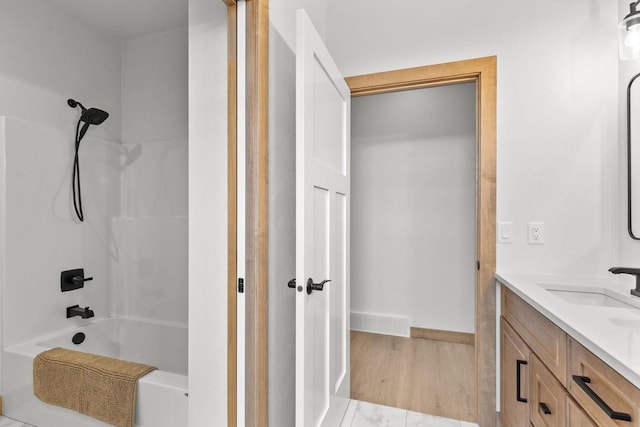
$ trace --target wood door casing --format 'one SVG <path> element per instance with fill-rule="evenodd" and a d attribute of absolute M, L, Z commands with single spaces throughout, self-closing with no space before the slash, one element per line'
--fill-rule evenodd
<path fill-rule="evenodd" d="M 268 427 L 268 287 L 269 217 L 268 212 L 269 198 L 268 124 L 269 86 L 269 0 L 246 0 L 246 23 L 247 27 L 246 44 L 246 167 L 245 175 L 246 243 L 245 249 L 246 253 L 245 301 L 246 323 L 245 374 L 246 378 L 245 423 L 246 427 Z"/>

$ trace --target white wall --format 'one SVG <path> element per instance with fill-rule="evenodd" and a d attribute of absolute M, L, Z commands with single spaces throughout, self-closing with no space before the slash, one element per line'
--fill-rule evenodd
<path fill-rule="evenodd" d="M 497 269 L 503 271 L 593 275 L 605 275 L 609 266 L 615 231 L 611 220 L 615 211 L 614 183 L 617 179 L 617 146 L 618 132 L 616 24 L 619 20 L 617 5 L 603 0 L 540 1 L 524 4 L 503 0 L 448 2 L 404 2 L 401 7 L 392 2 L 349 1 L 329 0 L 326 29 L 328 47 L 344 75 L 353 75 L 493 55 L 498 56 L 497 119 L 497 221 L 513 221 L 514 244 L 497 246 Z M 528 221 L 545 221 L 546 242 L 543 246 L 526 245 L 526 225 Z"/>
<path fill-rule="evenodd" d="M 0 50 L 3 56 L 0 66 L 0 116 L 10 116 L 5 120 L 2 180 L 6 190 L 3 240 L 5 256 L 1 266 L 4 276 L 3 287 L 4 346 L 10 345 L 76 324 L 78 319 L 66 320 L 65 309 L 68 305 L 79 304 L 93 307 L 97 317 L 108 315 L 108 265 L 113 238 L 109 225 L 110 216 L 119 210 L 118 168 L 120 124 L 120 45 L 61 11 L 52 2 L 41 0 L 0 1 Z M 88 106 L 95 106 L 110 112 L 110 118 L 100 126 L 89 130 L 80 148 L 83 197 L 86 219 L 83 225 L 75 222 L 70 195 L 74 132 L 80 109 L 71 109 L 65 101 L 69 98 L 75 98 Z M 80 267 L 95 280 L 79 291 L 62 294 L 59 287 L 60 271 Z"/>
<path fill-rule="evenodd" d="M 140 37 L 122 42 L 122 139 L 124 143 L 121 173 L 121 215 L 113 220 L 113 227 L 119 254 L 112 264 L 112 309 L 115 314 L 183 323 L 188 319 L 187 245 L 188 197 L 188 28 L 177 29 Z"/>
<path fill-rule="evenodd" d="M 227 186 L 227 41 L 226 8 L 221 1 L 191 0 L 189 6 L 189 234 L 189 427 L 227 425 Z"/>
<path fill-rule="evenodd" d="M 616 166 L 618 183 L 615 193 L 618 199 L 615 221 L 615 234 L 617 238 L 616 252 L 610 266 L 624 266 L 635 267 L 639 265 L 640 253 L 640 241 L 632 240 L 627 231 L 627 142 L 626 125 L 627 121 L 626 114 L 626 92 L 628 83 L 633 76 L 640 72 L 640 60 L 619 61 L 619 108 L 620 112 L 619 125 L 619 135 L 617 147 Z M 629 2 L 621 0 L 618 2 L 619 8 L 619 21 L 629 13 Z M 627 282 L 630 288 L 635 287 L 635 281 L 633 277 L 625 275 L 620 275 L 619 280 Z M 636 109 L 632 111 L 632 121 L 637 122 L 638 118 L 637 103 L 632 104 Z M 636 132 L 633 140 L 637 145 L 638 137 Z M 636 81 L 634 85 L 634 93 L 640 82 Z M 637 187 L 634 196 L 638 196 Z M 635 169 L 639 166 L 635 164 Z"/>
<path fill-rule="evenodd" d="M 409 326 L 472 333 L 475 329 L 475 214 L 476 132 L 475 83 L 456 85 L 354 98 L 352 102 L 351 145 L 351 189 L 351 311 L 409 319 Z M 382 324 L 372 332 L 386 333 Z M 370 330 L 372 325 L 363 325 L 361 329 Z"/>

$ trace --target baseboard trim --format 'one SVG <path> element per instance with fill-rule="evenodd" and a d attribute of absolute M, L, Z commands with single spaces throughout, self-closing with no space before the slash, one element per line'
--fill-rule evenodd
<path fill-rule="evenodd" d="M 474 345 L 475 343 L 475 334 L 469 333 L 450 331 L 431 329 L 414 327 L 410 327 L 410 336 L 413 338 L 419 338 L 463 344 Z"/>
<path fill-rule="evenodd" d="M 387 335 L 406 337 L 410 337 L 410 319 L 405 317 L 397 316 L 392 316 L 383 314 L 358 312 L 352 311 L 350 314 L 350 330 Z"/>

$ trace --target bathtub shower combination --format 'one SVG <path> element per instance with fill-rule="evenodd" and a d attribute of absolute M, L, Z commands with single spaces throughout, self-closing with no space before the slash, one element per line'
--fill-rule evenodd
<path fill-rule="evenodd" d="M 4 273 L 3 300 L 4 346 L 2 356 L 2 390 L 4 415 L 41 427 L 74 427 L 107 425 L 70 410 L 45 404 L 33 395 L 32 363 L 36 354 L 54 347 L 62 347 L 155 366 L 159 369 L 143 377 L 139 383 L 135 421 L 137 427 L 168 427 L 187 425 L 187 335 L 186 240 L 187 218 L 125 218 L 96 204 L 99 192 L 109 193 L 111 186 L 119 182 L 119 169 L 110 168 L 100 177 L 100 164 L 114 165 L 123 151 L 122 144 L 97 139 L 89 132 L 79 155 L 88 154 L 83 161 L 84 223 L 72 219 L 71 193 L 72 137 L 71 132 L 13 118 L 0 117 L 0 157 L 4 157 L 4 170 L 0 169 L 0 238 L 6 241 L 0 247 L 0 271 Z M 138 160 L 144 160 L 144 148 Z"/>
<path fill-rule="evenodd" d="M 187 327 L 180 325 L 114 317 L 90 321 L 87 326 L 67 330 L 61 333 L 9 348 L 3 352 L 3 404 L 9 408 L 12 417 L 36 426 L 49 427 L 73 427 L 108 426 L 102 422 L 66 409 L 46 404 L 37 399 L 33 394 L 32 365 L 36 355 L 50 348 L 59 347 L 152 365 L 159 369 L 142 377 L 138 385 L 135 420 L 136 427 L 173 427 L 185 425 L 187 418 Z M 81 344 L 74 344 L 78 339 L 80 333 L 85 335 Z"/>
<path fill-rule="evenodd" d="M 187 425 L 188 273 L 188 128 L 189 36 L 187 0 L 82 2 L 71 0 L 32 0 L 21 2 L 0 2 L 3 34 L 7 36 L 0 71 L 0 232 L 1 370 L 0 387 L 3 415 L 40 427 L 76 427 L 107 426 L 105 422 L 38 400 L 33 391 L 33 364 L 36 356 L 49 349 L 60 347 L 158 367 L 138 381 L 134 421 L 136 427 L 174 427 Z"/>

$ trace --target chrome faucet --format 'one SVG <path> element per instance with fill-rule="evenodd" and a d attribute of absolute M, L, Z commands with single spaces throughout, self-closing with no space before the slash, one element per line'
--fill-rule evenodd
<path fill-rule="evenodd" d="M 87 307 L 82 308 L 78 305 L 74 305 L 66 308 L 66 317 L 69 318 L 79 316 L 83 319 L 86 319 L 94 317 L 94 312 Z"/>
<path fill-rule="evenodd" d="M 630 294 L 640 298 L 640 268 L 615 267 L 611 267 L 608 271 L 614 274 L 627 274 L 635 276 L 636 282 L 635 289 L 630 290 Z"/>

